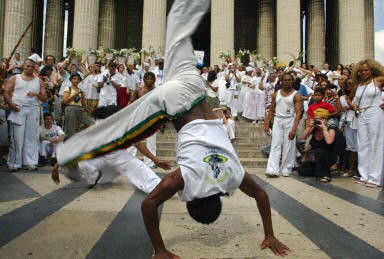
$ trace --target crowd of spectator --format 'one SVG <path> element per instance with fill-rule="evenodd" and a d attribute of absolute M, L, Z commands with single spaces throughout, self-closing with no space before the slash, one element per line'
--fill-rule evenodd
<path fill-rule="evenodd" d="M 321 68 L 293 61 L 286 65 L 281 63 L 271 67 L 259 67 L 253 62 L 239 63 L 228 58 L 221 66 L 199 67 L 202 76 L 207 82 L 207 101 L 226 127 L 231 143 L 237 143 L 235 122 L 240 116 L 250 123 L 263 124 L 265 132 L 272 136 L 271 154 L 267 169 L 267 177 L 289 176 L 294 167 L 299 167 L 299 174 L 320 177 L 320 182 L 329 182 L 332 178 L 332 171 L 340 171 L 344 177 L 355 177 L 357 181 L 371 187 L 382 186 L 383 182 L 384 154 L 383 139 L 379 133 L 383 123 L 383 97 L 382 85 L 384 73 L 383 67 L 377 62 L 370 60 L 344 66 L 339 63 L 333 70 L 326 62 Z M 70 55 L 58 63 L 55 56 L 47 55 L 43 61 L 32 48 L 30 57 L 23 62 L 17 52 L 8 70 L 8 78 L 3 85 L 0 97 L 0 124 L 2 153 L 1 158 L 8 152 L 7 164 L 10 171 L 15 171 L 24 167 L 35 171 L 38 165 L 55 162 L 55 146 L 80 130 L 93 124 L 92 112 L 96 107 L 114 105 L 123 108 L 140 96 L 141 89 L 161 87 L 163 80 L 163 59 L 148 59 L 140 64 L 120 63 L 116 60 L 105 59 L 89 65 L 83 60 L 80 64 L 74 63 Z M 378 160 L 375 169 L 365 161 L 373 154 Z M 151 140 L 152 152 L 156 154 L 156 139 Z M 297 154 L 302 159 L 296 160 Z M 380 152 L 372 151 L 380 148 Z"/>

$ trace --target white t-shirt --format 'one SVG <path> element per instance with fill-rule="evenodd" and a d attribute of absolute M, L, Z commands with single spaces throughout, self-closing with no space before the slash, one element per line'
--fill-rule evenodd
<path fill-rule="evenodd" d="M 179 192 L 179 198 L 184 201 L 190 201 L 196 198 L 208 197 L 217 193 L 227 193 L 231 196 L 238 187 L 239 187 L 244 177 L 245 172 L 230 141 L 222 123 L 218 120 L 206 120 L 198 119 L 190 122 L 182 127 L 178 134 L 176 149 L 176 159 L 181 171 L 184 182 L 184 189 Z"/>
<path fill-rule="evenodd" d="M 117 96 L 117 92 L 115 88 L 113 87 L 111 83 L 107 81 L 101 89 L 99 95 L 99 99 L 103 99 L 116 100 Z M 120 74 L 116 73 L 112 76 L 111 76 L 110 80 L 118 84 L 122 84 L 121 79 Z M 104 78 L 104 76 L 101 76 L 98 78 L 98 82 L 103 82 Z M 107 75 L 108 77 L 109 73 L 105 75 L 106 77 Z"/>
<path fill-rule="evenodd" d="M 56 125 L 51 125 L 53 126 L 49 129 L 45 129 L 44 136 L 47 138 L 56 138 L 64 134 L 64 132 L 61 127 Z M 44 129 L 40 128 L 40 134 L 44 131 L 42 130 Z"/>
<path fill-rule="evenodd" d="M 84 92 L 86 100 L 87 99 L 99 99 L 99 94 L 97 90 L 98 81 L 100 76 L 100 75 L 95 74 L 97 75 L 90 74 L 82 81 L 81 90 Z"/>

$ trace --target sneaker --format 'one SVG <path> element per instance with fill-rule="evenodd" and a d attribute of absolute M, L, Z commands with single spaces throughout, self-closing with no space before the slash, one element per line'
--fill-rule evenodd
<path fill-rule="evenodd" d="M 291 176 L 290 175 L 290 173 L 286 172 L 282 172 L 282 176 L 287 177 Z"/>
<path fill-rule="evenodd" d="M 16 172 L 18 169 L 14 167 L 10 166 L 8 168 L 8 172 Z"/>
<path fill-rule="evenodd" d="M 34 171 L 38 169 L 37 166 L 33 165 L 30 165 L 26 166 L 26 169 L 30 171 Z"/>

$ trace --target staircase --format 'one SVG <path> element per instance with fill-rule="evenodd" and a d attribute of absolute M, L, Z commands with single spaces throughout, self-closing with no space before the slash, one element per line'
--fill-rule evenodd
<path fill-rule="evenodd" d="M 236 130 L 237 142 L 234 146 L 244 168 L 248 169 L 257 168 L 266 168 L 267 160 L 262 154 L 260 150 L 261 146 L 265 145 L 270 143 L 270 139 L 263 131 L 263 124 L 253 124 L 242 119 L 236 122 Z M 168 124 L 165 128 L 164 132 L 158 132 L 157 137 L 157 156 L 161 159 L 169 161 L 175 161 L 176 152 L 175 151 L 177 134 L 172 124 Z"/>

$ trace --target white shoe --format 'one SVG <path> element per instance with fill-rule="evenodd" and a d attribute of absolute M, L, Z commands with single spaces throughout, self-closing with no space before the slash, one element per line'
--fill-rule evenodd
<path fill-rule="evenodd" d="M 287 177 L 291 176 L 290 175 L 290 173 L 286 172 L 282 172 L 282 176 Z"/>

